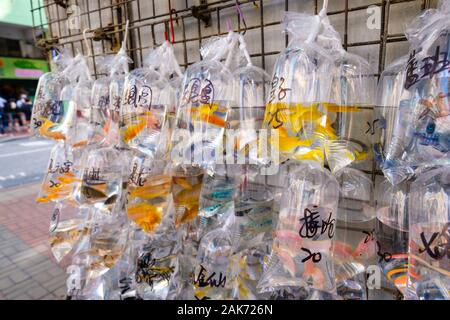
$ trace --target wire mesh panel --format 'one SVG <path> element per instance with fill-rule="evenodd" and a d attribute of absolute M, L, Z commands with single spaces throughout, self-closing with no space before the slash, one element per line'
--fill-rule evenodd
<path fill-rule="evenodd" d="M 47 52 L 50 59 L 53 48 L 64 47 L 74 54 L 80 52 L 88 56 L 92 72 L 95 77 L 101 76 L 97 63 L 100 56 L 117 52 L 124 35 L 125 23 L 129 20 L 129 40 L 127 44 L 127 51 L 133 62 L 132 68 L 141 67 L 146 56 L 152 48 L 163 43 L 166 38 L 173 43 L 174 51 L 181 66 L 185 67 L 201 59 L 199 49 L 204 41 L 213 36 L 227 34 L 230 29 L 244 33 L 250 55 L 255 65 L 263 68 L 270 74 L 274 66 L 277 56 L 289 43 L 289 36 L 282 33 L 281 19 L 283 11 L 293 11 L 317 14 L 322 7 L 322 1 L 312 0 L 177 0 L 31 0 L 32 8 L 34 34 L 37 45 Z M 405 25 L 418 15 L 421 10 L 436 6 L 436 1 L 424 0 L 335 0 L 329 2 L 328 15 L 331 23 L 341 35 L 343 47 L 352 53 L 356 53 L 369 61 L 374 76 L 379 76 L 386 66 L 395 59 L 408 53 L 408 46 L 404 33 Z M 381 176 L 373 161 L 361 169 L 375 182 Z M 276 187 L 280 185 L 279 176 L 262 176 L 260 182 Z M 372 120 L 368 119 L 367 123 L 361 123 L 361 130 L 370 136 Z M 47 23 L 43 22 L 43 11 L 47 16 Z M 237 10 L 238 4 L 243 16 Z"/>
<path fill-rule="evenodd" d="M 280 22 L 283 11 L 287 10 L 310 13 L 317 13 L 323 4 L 317 0 L 243 0 L 239 1 L 231 0 L 213 1 L 193 0 L 30 0 L 32 5 L 35 37 L 39 46 L 48 50 L 55 45 L 63 46 L 74 52 L 78 50 L 85 54 L 90 54 L 94 63 L 96 57 L 118 51 L 126 20 L 130 20 L 130 41 L 128 45 L 128 51 L 136 66 L 140 66 L 148 50 L 164 41 L 165 34 L 173 41 L 176 54 L 180 63 L 184 67 L 200 59 L 199 50 L 202 41 L 212 36 L 226 34 L 230 25 L 234 30 L 245 32 L 248 48 L 256 64 L 271 72 L 276 56 L 289 41 L 288 36 L 281 34 Z M 403 31 L 406 24 L 423 9 L 433 6 L 433 1 L 425 0 L 385 0 L 381 1 L 361 0 L 330 0 L 328 15 L 332 24 L 341 34 L 344 48 L 361 55 L 372 63 L 375 72 L 379 73 L 393 58 L 407 51 L 406 40 Z M 85 28 L 89 42 L 89 48 L 82 44 Z M 240 18 L 236 8 L 237 1 L 244 15 L 245 21 Z M 48 15 L 48 22 L 44 23 L 41 8 Z"/>

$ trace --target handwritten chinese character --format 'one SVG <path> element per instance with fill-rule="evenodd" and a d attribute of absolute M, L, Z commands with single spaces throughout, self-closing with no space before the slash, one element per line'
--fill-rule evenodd
<path fill-rule="evenodd" d="M 317 263 L 321 261 L 322 256 L 320 252 L 318 252 L 312 253 L 309 249 L 301 247 L 303 248 L 300 249 L 304 251 L 309 255 L 301 261 L 303 263 L 311 259 L 313 263 Z"/>
<path fill-rule="evenodd" d="M 226 281 L 226 276 L 223 275 L 221 271 L 219 274 L 219 280 L 213 279 L 217 272 L 213 272 L 208 278 L 207 275 L 207 270 L 201 264 L 200 266 L 200 270 L 198 275 L 196 279 L 194 275 L 194 284 L 196 284 L 200 287 L 225 287 Z"/>

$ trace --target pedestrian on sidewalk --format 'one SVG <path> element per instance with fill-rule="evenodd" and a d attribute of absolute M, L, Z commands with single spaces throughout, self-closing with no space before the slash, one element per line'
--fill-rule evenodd
<path fill-rule="evenodd" d="M 4 113 L 4 109 L 7 102 L 7 100 L 0 96 L 0 136 L 5 134 L 4 125 L 5 120 L 4 117 L 5 117 Z"/>

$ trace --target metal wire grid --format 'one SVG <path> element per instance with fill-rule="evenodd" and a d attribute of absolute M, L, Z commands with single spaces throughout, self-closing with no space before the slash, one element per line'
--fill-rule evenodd
<path fill-rule="evenodd" d="M 84 29 L 103 31 L 99 38 L 89 34 L 91 56 L 94 66 L 96 57 L 117 51 L 123 32 L 126 19 L 130 21 L 130 39 L 127 50 L 137 66 L 141 66 L 146 50 L 162 43 L 164 39 L 163 32 L 170 34 L 169 24 L 174 23 L 176 35 L 174 43 L 175 50 L 180 58 L 180 65 L 185 67 L 200 58 L 198 54 L 193 58 L 192 43 L 197 50 L 203 41 L 211 36 L 226 34 L 228 31 L 224 25 L 224 15 L 237 17 L 236 31 L 242 31 L 244 26 L 235 9 L 236 0 L 208 1 L 206 7 L 193 6 L 188 0 L 70 0 L 30 0 L 32 7 L 35 40 L 46 39 L 38 43 L 48 50 L 53 45 L 58 44 L 69 49 L 74 53 L 76 49 L 87 55 L 89 50 L 82 45 L 83 40 L 82 33 Z M 399 33 L 389 33 L 390 15 L 392 8 L 401 4 L 411 2 L 420 3 L 420 9 L 430 8 L 432 0 L 396 0 L 368 1 L 363 5 L 350 5 L 363 1 L 347 0 L 335 0 L 332 4 L 337 3 L 344 8 L 328 11 L 331 20 L 335 15 L 344 19 L 342 35 L 344 49 L 351 48 L 378 45 L 378 53 L 377 74 L 381 73 L 385 64 L 387 44 L 406 41 L 405 35 Z M 258 52 L 250 53 L 261 67 L 266 68 L 266 58 L 279 54 L 280 50 L 269 50 L 266 41 L 266 30 L 271 27 L 280 25 L 280 20 L 266 21 L 266 9 L 275 4 L 285 10 L 295 10 L 299 5 L 317 13 L 322 6 L 319 0 L 255 0 L 241 0 L 239 3 L 248 21 L 245 30 L 249 32 L 258 31 L 260 44 Z M 378 39 L 367 41 L 349 41 L 349 32 L 352 27 L 356 27 L 351 20 L 352 13 L 366 11 L 371 5 L 381 8 L 381 25 Z M 79 29 L 67 27 L 68 21 L 76 21 L 76 14 L 79 14 Z M 209 28 L 198 18 L 211 14 L 211 20 Z M 43 23 L 43 11 L 47 14 L 48 22 Z M 286 34 L 284 46 L 289 42 Z M 197 13 L 192 12 L 195 7 L 199 8 Z M 98 76 L 95 69 L 93 74 Z"/>

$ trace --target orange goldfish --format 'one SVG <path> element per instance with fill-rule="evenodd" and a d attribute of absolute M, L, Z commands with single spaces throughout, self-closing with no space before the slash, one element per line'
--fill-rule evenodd
<path fill-rule="evenodd" d="M 65 140 L 66 138 L 64 134 L 60 132 L 56 132 L 48 131 L 56 124 L 48 119 L 43 118 L 40 120 L 45 120 L 45 121 L 39 129 L 39 134 L 43 136 L 57 140 Z"/>
<path fill-rule="evenodd" d="M 160 180 L 156 181 L 153 179 L 148 183 L 141 187 L 135 187 L 130 190 L 129 197 L 132 198 L 150 199 L 167 196 L 170 190 L 171 184 L 170 176 L 163 176 L 158 178 Z M 155 181 L 157 183 L 151 183 Z"/>
<path fill-rule="evenodd" d="M 195 204 L 189 207 L 184 207 L 184 211 L 182 215 L 177 217 L 176 221 L 176 225 L 177 227 L 183 223 L 185 223 L 194 219 L 197 217 L 199 209 L 199 205 L 197 204 Z"/>
<path fill-rule="evenodd" d="M 137 121 L 138 120 L 136 124 L 134 124 L 126 126 L 126 129 L 123 130 L 123 138 L 124 142 L 128 142 L 137 136 L 147 125 L 146 121 L 142 117 L 138 117 Z"/>
<path fill-rule="evenodd" d="M 77 142 L 71 146 L 75 148 L 87 145 L 88 141 L 87 140 L 84 140 Z"/>
<path fill-rule="evenodd" d="M 192 190 L 193 186 L 188 182 L 186 178 L 178 177 L 173 177 L 173 182 L 178 185 L 180 185 L 183 189 Z"/>
<path fill-rule="evenodd" d="M 144 202 L 143 202 L 127 206 L 127 211 L 128 217 L 144 230 L 146 232 L 153 232 L 160 223 L 162 219 L 163 207 L 159 206 L 158 207 Z"/>
<path fill-rule="evenodd" d="M 200 195 L 201 188 L 202 184 L 198 183 L 190 190 L 189 189 L 185 189 L 178 193 L 178 194 L 174 195 L 174 203 L 177 205 L 187 206 L 188 207 L 193 204 L 198 204 Z"/>
<path fill-rule="evenodd" d="M 313 287 L 317 289 L 323 289 L 326 281 L 326 279 L 321 269 L 315 266 L 313 261 L 310 259 L 304 263 L 304 268 L 303 277 L 306 278 L 308 283 Z"/>
<path fill-rule="evenodd" d="M 275 253 L 278 257 L 282 263 L 283 267 L 289 272 L 292 277 L 295 277 L 296 271 L 296 265 L 294 260 L 288 251 L 285 250 L 275 245 L 272 249 L 273 253 Z"/>

